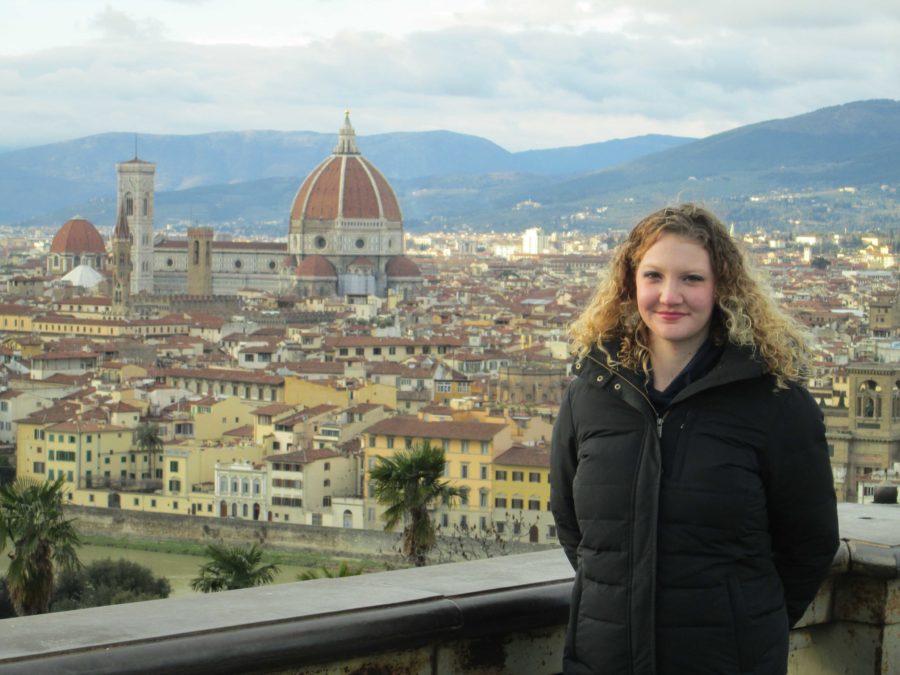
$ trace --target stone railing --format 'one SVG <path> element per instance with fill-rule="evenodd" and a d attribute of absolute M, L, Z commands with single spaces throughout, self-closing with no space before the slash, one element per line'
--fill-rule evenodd
<path fill-rule="evenodd" d="M 0 673 L 265 673 L 428 674 L 483 673 L 550 674 L 560 670 L 572 572 L 560 549 L 513 556 L 337 579 L 324 579 L 275 586 L 5 620 L 0 623 Z M 843 541 L 832 574 L 791 638 L 790 673 L 806 675 L 900 672 L 900 505 L 842 505 L 840 510 Z"/>

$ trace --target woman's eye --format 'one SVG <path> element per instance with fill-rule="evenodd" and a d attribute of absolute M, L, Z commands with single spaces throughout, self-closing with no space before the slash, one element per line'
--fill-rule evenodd
<path fill-rule="evenodd" d="M 687 281 L 694 283 L 699 283 L 704 281 L 704 277 L 697 275 L 688 275 L 686 278 Z"/>

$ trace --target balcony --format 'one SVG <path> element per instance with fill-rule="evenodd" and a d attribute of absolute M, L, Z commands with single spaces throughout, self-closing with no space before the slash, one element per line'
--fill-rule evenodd
<path fill-rule="evenodd" d="M 328 579 L 199 596 L 4 620 L 0 634 L 0 675 L 8 673 L 282 673 L 419 673 L 423 674 L 488 673 L 542 674 L 559 672 L 572 573 L 561 551 L 551 551 L 338 579 Z M 791 638 L 790 673 L 794 675 L 900 673 L 900 505 L 840 505 L 842 541 L 830 577 Z"/>

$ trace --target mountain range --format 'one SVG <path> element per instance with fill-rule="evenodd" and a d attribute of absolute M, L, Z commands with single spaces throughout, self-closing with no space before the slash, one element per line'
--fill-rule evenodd
<path fill-rule="evenodd" d="M 392 133 L 357 137 L 360 150 L 388 177 L 397 192 L 408 228 L 465 224 L 503 229 L 540 223 L 549 229 L 569 225 L 618 226 L 662 203 L 688 199 L 707 202 L 729 218 L 748 225 L 760 220 L 784 218 L 793 211 L 798 221 L 833 220 L 847 210 L 844 227 L 861 225 L 851 205 L 865 198 L 874 225 L 890 225 L 898 212 L 895 189 L 900 177 L 900 101 L 872 100 L 825 108 L 791 118 L 761 122 L 700 139 L 654 135 L 570 147 L 512 153 L 484 138 L 445 131 Z M 0 224 L 55 225 L 78 213 L 103 229 L 111 227 L 115 218 L 115 163 L 137 155 L 157 164 L 156 224 L 193 222 L 284 234 L 291 200 L 306 174 L 332 151 L 337 135 L 312 132 L 246 131 L 186 136 L 109 133 L 64 142 L 0 153 Z"/>

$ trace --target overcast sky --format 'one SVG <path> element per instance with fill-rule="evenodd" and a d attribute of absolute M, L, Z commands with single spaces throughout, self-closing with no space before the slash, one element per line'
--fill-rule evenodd
<path fill-rule="evenodd" d="M 481 135 L 513 151 L 587 143 L 650 133 L 703 136 L 753 122 L 789 116 L 852 100 L 900 97 L 900 3 L 896 0 L 576 0 L 67 0 L 2 0 L 0 7 L 0 147 L 21 147 L 110 131 L 189 134 L 225 130 L 272 129 L 336 132 L 348 106 L 358 134 L 443 129 Z"/>

